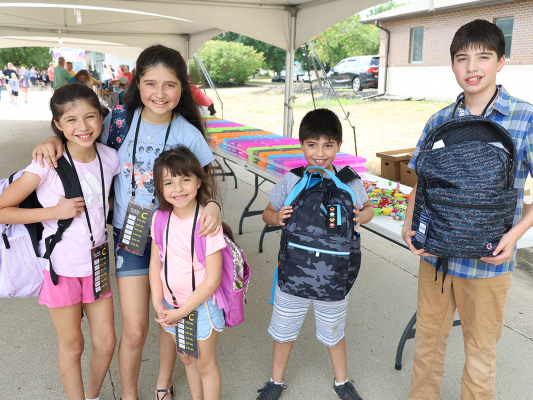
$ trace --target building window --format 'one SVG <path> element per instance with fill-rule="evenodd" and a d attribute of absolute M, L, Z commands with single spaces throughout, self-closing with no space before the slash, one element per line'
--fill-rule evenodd
<path fill-rule="evenodd" d="M 496 24 L 502 31 L 504 35 L 505 39 L 505 58 L 510 60 L 512 37 L 514 20 L 513 16 L 508 18 L 504 18 L 496 19 Z"/>
<path fill-rule="evenodd" d="M 418 63 L 422 62 L 423 40 L 423 35 L 424 31 L 423 28 L 415 28 L 417 29 L 412 29 L 411 34 L 411 50 L 410 59 L 411 63 Z"/>

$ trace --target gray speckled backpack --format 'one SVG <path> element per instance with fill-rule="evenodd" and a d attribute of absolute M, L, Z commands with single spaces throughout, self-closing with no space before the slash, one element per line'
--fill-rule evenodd
<path fill-rule="evenodd" d="M 515 176 L 518 162 L 516 149 L 512 138 L 505 128 L 485 116 L 488 108 L 495 98 L 497 92 L 480 116 L 474 115 L 455 117 L 458 104 L 454 108 L 452 117 L 433 128 L 426 137 L 421 147 L 416 163 L 418 181 L 412 227 L 417 233 L 412 242 L 417 249 L 422 249 L 439 257 L 437 268 L 442 264 L 444 277 L 448 269 L 447 264 L 448 258 L 478 258 L 492 255 L 502 236 L 511 229 L 517 202 L 517 191 L 514 187 Z"/>

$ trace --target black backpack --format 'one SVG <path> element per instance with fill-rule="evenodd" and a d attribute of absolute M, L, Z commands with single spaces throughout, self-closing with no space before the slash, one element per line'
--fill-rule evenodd
<path fill-rule="evenodd" d="M 416 170 L 418 181 L 412 227 L 416 234 L 411 241 L 415 248 L 424 249 L 428 253 L 438 256 L 437 270 L 442 264 L 444 279 L 448 270 L 448 258 L 465 258 L 474 259 L 491 256 L 503 235 L 511 229 L 517 204 L 517 190 L 513 188 L 518 164 L 516 148 L 511 135 L 500 125 L 485 116 L 486 111 L 496 96 L 497 91 L 480 116 L 474 115 L 455 117 L 459 101 L 455 106 L 451 118 L 434 127 L 427 135 L 422 144 L 416 163 Z"/>
<path fill-rule="evenodd" d="M 289 194 L 284 205 L 290 205 L 294 208 L 291 216 L 284 221 L 278 259 L 277 281 L 281 291 L 299 297 L 328 301 L 338 301 L 344 299 L 355 282 L 359 271 L 361 259 L 359 234 L 354 231 L 353 208 L 355 201 L 355 193 L 346 183 L 361 178 L 349 167 L 344 167 L 336 175 L 327 171 L 333 179 L 325 179 L 319 172 L 309 172 L 302 167 L 290 171 L 301 178 Z"/>
<path fill-rule="evenodd" d="M 53 268 L 50 258 L 51 254 L 57 243 L 62 240 L 62 236 L 66 229 L 71 225 L 73 218 L 58 221 L 58 228 L 55 234 L 45 238 L 45 255 L 40 254 L 39 243 L 42 238 L 44 227 L 42 223 L 35 223 L 25 224 L 31 240 L 35 255 L 49 260 L 50 272 L 53 284 L 57 286 L 58 282 L 58 277 Z M 54 170 L 58 173 L 64 188 L 65 194 L 65 198 L 69 199 L 83 196 L 78 176 L 65 157 L 57 158 L 58 167 Z M 33 191 L 26 199 L 19 204 L 19 208 L 26 208 L 28 209 L 43 208 L 37 197 L 36 191 Z M 4 230 L 2 236 L 5 248 L 10 249 L 9 239 Z M 10 184 L 12 183 L 16 174 L 12 174 L 8 179 Z"/>

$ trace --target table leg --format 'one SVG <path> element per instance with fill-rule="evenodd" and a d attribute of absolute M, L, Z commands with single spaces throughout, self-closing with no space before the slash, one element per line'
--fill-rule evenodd
<path fill-rule="evenodd" d="M 253 211 L 249 211 L 250 206 L 252 205 L 256 198 L 258 194 L 259 188 L 260 185 L 266 181 L 266 179 L 263 179 L 259 184 L 259 176 L 255 174 L 255 187 L 254 194 L 252 198 L 245 208 L 241 216 L 239 224 L 239 234 L 242 235 L 242 228 L 243 222 L 245 217 L 248 217 L 262 214 L 264 210 Z"/>
<path fill-rule="evenodd" d="M 219 169 L 223 172 L 219 172 L 212 174 L 215 176 L 222 176 L 224 182 L 226 176 L 233 176 L 234 178 L 235 184 L 235 188 L 237 188 L 237 179 L 235 173 L 232 169 L 228 164 L 226 158 L 222 157 L 225 164 L 231 172 L 225 172 L 217 159 L 215 159 L 216 163 L 219 165 L 213 168 L 217 170 Z"/>
<path fill-rule="evenodd" d="M 281 226 L 270 226 L 267 224 L 265 224 L 265 227 L 264 227 L 260 237 L 259 246 L 259 252 L 262 253 L 263 251 L 263 243 L 264 237 L 267 232 L 271 232 L 279 230 L 283 229 L 282 228 Z"/>
<path fill-rule="evenodd" d="M 402 370 L 402 357 L 405 344 L 406 341 L 415 337 L 416 329 L 413 327 L 416 323 L 416 311 L 415 313 L 407 325 L 402 335 L 397 349 L 395 367 L 396 370 Z M 452 326 L 460 326 L 461 322 L 460 319 L 455 319 Z"/>
<path fill-rule="evenodd" d="M 226 176 L 224 172 L 223 168 L 218 160 L 218 159 L 215 158 L 214 162 L 215 161 L 217 165 L 214 169 L 219 170 L 220 170 L 223 172 L 219 175 L 222 176 L 222 180 L 225 181 L 225 176 Z"/>
<path fill-rule="evenodd" d="M 397 349 L 396 357 L 395 370 L 402 370 L 402 358 L 405 342 L 409 339 L 414 338 L 416 330 L 412 327 L 416 324 L 416 311 L 415 313 L 407 325 L 402 335 Z"/>
<path fill-rule="evenodd" d="M 233 176 L 235 184 L 235 190 L 238 187 L 237 180 L 235 173 L 229 165 L 226 158 L 223 158 L 225 164 L 231 172 L 228 176 Z"/>

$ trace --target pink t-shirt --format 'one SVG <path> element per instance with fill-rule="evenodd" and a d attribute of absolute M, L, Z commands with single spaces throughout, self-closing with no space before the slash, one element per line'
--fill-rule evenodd
<path fill-rule="evenodd" d="M 91 258 L 91 250 L 92 246 L 86 217 L 84 212 L 74 218 L 70 226 L 65 231 L 60 242 L 56 246 L 51 257 L 52 263 L 55 271 L 59 276 L 74 277 L 86 277 L 92 275 Z M 101 177 L 98 156 L 93 161 L 86 163 L 74 162 L 78 176 L 80 180 L 87 208 L 96 245 L 103 244 L 105 237 L 105 221 L 103 212 L 102 189 Z M 38 163 L 33 163 L 24 170 L 33 173 L 39 176 L 41 180 L 36 192 L 39 200 L 43 207 L 52 207 L 56 205 L 61 197 L 65 194 L 62 182 L 58 174 L 46 164 L 43 169 Z M 102 161 L 104 176 L 106 207 L 106 212 L 109 211 L 108 203 L 109 191 L 113 177 L 120 172 L 118 153 L 113 149 L 101 144 L 96 145 Z M 44 239 L 53 234 L 57 231 L 57 220 L 43 221 L 44 228 L 43 239 L 40 243 L 40 251 L 43 256 L 45 252 Z M 65 152 L 62 157 L 66 157 Z"/>
<path fill-rule="evenodd" d="M 181 219 L 172 213 L 170 219 L 168 252 L 167 256 L 168 282 L 178 302 L 179 307 L 183 305 L 192 293 L 191 239 L 192 229 L 194 217 L 185 219 Z M 206 235 L 206 257 L 226 247 L 226 243 L 221 229 L 218 234 L 213 237 Z M 206 270 L 198 260 L 196 252 L 195 251 L 193 264 L 195 273 L 195 283 L 197 288 L 206 278 Z M 165 300 L 172 305 L 172 297 L 166 285 L 164 270 L 163 267 L 160 274 L 163 285 L 163 292 Z M 152 223 L 152 232 L 154 232 L 155 222 L 155 214 Z M 203 207 L 200 207 L 200 211 L 198 217 L 199 221 Z M 165 232 L 163 233 L 163 240 L 166 246 Z M 160 249 L 160 259 L 163 254 L 164 249 Z"/>

